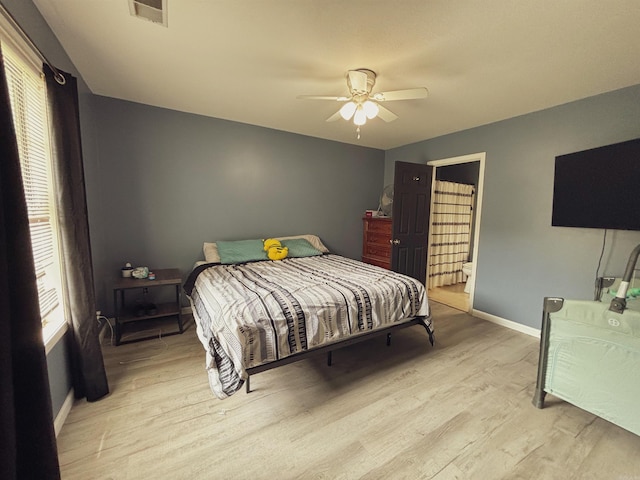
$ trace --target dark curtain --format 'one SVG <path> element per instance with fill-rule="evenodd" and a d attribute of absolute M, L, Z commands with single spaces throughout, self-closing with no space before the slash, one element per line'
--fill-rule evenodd
<path fill-rule="evenodd" d="M 63 275 L 66 315 L 71 330 L 70 343 L 72 376 L 76 398 L 86 397 L 87 401 L 95 401 L 109 393 L 108 384 L 99 342 L 89 231 L 80 130 L 77 85 L 76 77 L 61 71 L 64 81 L 60 83 L 51 69 L 45 64 L 44 69 L 47 88 L 47 95 L 51 129 L 50 139 L 52 148 L 54 187 L 58 209 L 58 222 L 63 262 Z"/>
<path fill-rule="evenodd" d="M 2 57 L 0 51 L 0 478 L 8 480 L 19 479 L 60 479 L 45 353 L 28 219 L 17 146 L 13 125 L 8 91 Z"/>

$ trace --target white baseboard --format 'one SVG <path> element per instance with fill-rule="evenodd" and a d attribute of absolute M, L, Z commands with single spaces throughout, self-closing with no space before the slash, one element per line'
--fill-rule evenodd
<path fill-rule="evenodd" d="M 54 421 L 55 436 L 58 437 L 60 431 L 70 412 L 74 402 L 74 391 L 72 387 L 69 392 L 64 401 Z"/>
<path fill-rule="evenodd" d="M 478 310 L 472 309 L 472 315 L 476 317 L 520 332 L 540 339 L 540 330 L 509 320 L 490 314 Z"/>

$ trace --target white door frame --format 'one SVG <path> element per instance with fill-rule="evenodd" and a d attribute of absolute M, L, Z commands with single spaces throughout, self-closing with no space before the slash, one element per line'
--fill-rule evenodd
<path fill-rule="evenodd" d="M 435 187 L 436 171 L 438 167 L 468 163 L 476 161 L 480 161 L 478 176 L 478 182 L 476 194 L 475 228 L 474 232 L 473 263 L 469 297 L 469 312 L 473 310 L 477 266 L 478 262 L 479 235 L 481 219 L 484 177 L 485 168 L 486 152 L 477 153 L 454 157 L 431 161 L 426 164 L 435 168 L 432 177 L 431 203 L 432 202 L 430 213 L 433 211 L 434 187 Z M 429 238 L 429 250 L 431 243 L 431 238 Z"/>

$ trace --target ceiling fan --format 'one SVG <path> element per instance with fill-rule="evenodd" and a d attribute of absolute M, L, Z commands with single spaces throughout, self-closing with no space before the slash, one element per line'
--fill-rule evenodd
<path fill-rule="evenodd" d="M 368 69 L 362 68 L 348 71 L 346 78 L 350 96 L 299 95 L 297 99 L 329 100 L 341 102 L 347 102 L 335 113 L 325 121 L 332 122 L 342 118 L 347 121 L 352 119 L 357 128 L 358 139 L 360 136 L 360 126 L 364 125 L 368 119 L 378 117 L 387 122 L 391 122 L 399 117 L 379 102 L 418 99 L 427 97 L 429 91 L 424 87 L 384 92 L 371 93 L 376 79 L 376 73 Z"/>

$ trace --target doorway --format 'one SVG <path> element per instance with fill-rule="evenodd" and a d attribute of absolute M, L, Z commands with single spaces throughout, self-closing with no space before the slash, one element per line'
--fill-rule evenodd
<path fill-rule="evenodd" d="M 433 167 L 432 187 L 430 215 L 429 225 L 433 224 L 435 189 L 436 181 L 441 179 L 458 183 L 475 185 L 474 202 L 470 235 L 469 257 L 465 263 L 464 274 L 458 274 L 452 284 L 428 288 L 429 299 L 466 312 L 472 312 L 475 289 L 481 215 L 485 162 L 486 152 L 479 153 L 426 162 Z M 433 229 L 430 227 L 429 249 L 428 258 L 432 259 Z M 427 278 L 429 278 L 429 266 L 427 266 Z M 465 274 L 470 271 L 470 275 Z"/>

